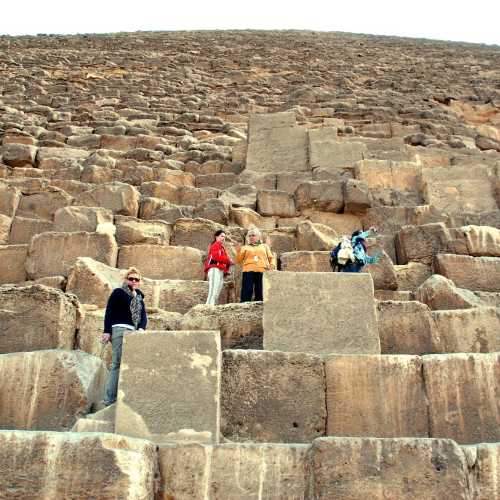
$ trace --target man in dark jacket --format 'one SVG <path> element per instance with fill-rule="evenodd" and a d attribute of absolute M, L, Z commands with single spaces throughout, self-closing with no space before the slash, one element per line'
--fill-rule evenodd
<path fill-rule="evenodd" d="M 126 332 L 146 329 L 147 323 L 147 318 L 144 300 L 144 295 L 139 288 L 141 277 L 140 272 L 135 268 L 129 268 L 125 275 L 125 281 L 121 287 L 114 289 L 109 298 L 107 304 L 104 321 L 104 332 L 102 336 L 102 343 L 112 342 L 112 363 L 106 386 L 105 397 L 103 402 L 107 407 L 116 401 L 122 352 L 123 336 Z"/>

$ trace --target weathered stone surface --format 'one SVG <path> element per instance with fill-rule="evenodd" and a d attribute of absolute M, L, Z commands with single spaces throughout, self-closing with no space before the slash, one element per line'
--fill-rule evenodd
<path fill-rule="evenodd" d="M 216 330 L 220 331 L 221 337 L 221 345 L 222 349 L 239 349 L 243 348 L 256 349 L 261 349 L 263 337 L 262 320 L 263 307 L 261 302 L 250 302 L 248 303 L 228 304 L 215 307 L 207 305 L 198 305 L 189 310 L 184 316 L 181 323 L 181 329 L 186 330 Z"/>
<path fill-rule="evenodd" d="M 295 192 L 295 204 L 297 209 L 301 211 L 305 209 L 313 209 L 328 212 L 341 212 L 344 206 L 344 201 L 343 186 L 342 182 L 336 181 L 308 181 L 299 185 Z"/>
<path fill-rule="evenodd" d="M 310 141 L 309 145 L 310 151 L 310 162 L 311 168 L 323 167 L 328 169 L 347 168 L 353 168 L 356 162 L 363 159 L 363 154 L 367 149 L 363 143 L 351 141 L 341 141 L 337 140 L 333 137 L 327 139 L 323 137 L 318 139 L 310 134 Z"/>
<path fill-rule="evenodd" d="M 500 257 L 474 257 L 461 255 L 443 254 L 437 254 L 435 262 L 435 272 L 444 276 L 452 280 L 457 287 L 464 288 L 475 291 L 500 291 Z"/>
<path fill-rule="evenodd" d="M 325 359 L 326 384 L 327 388 L 327 435 L 391 437 L 417 436 L 428 437 L 428 416 L 422 372 L 422 360 L 416 356 L 342 356 L 334 355 Z"/>
<path fill-rule="evenodd" d="M 482 300 L 469 290 L 456 287 L 452 280 L 440 275 L 436 274 L 430 277 L 419 286 L 415 292 L 415 299 L 427 305 L 433 310 L 467 309 L 474 307 L 479 307 Z"/>
<path fill-rule="evenodd" d="M 428 306 L 416 301 L 390 301 L 381 301 L 377 303 L 378 317 L 378 329 L 381 345 L 381 350 L 383 354 L 422 354 L 434 352 L 444 352 L 442 351 L 435 351 L 434 340 L 435 328 L 431 311 Z"/>
<path fill-rule="evenodd" d="M 325 382 L 323 364 L 319 357 L 302 353 L 293 353 L 246 350 L 225 350 L 223 354 L 221 417 L 221 434 L 230 440 L 264 442 L 308 442 L 317 437 L 324 435 L 326 420 L 325 393 Z"/>
<path fill-rule="evenodd" d="M 323 354 L 337 353 L 350 354 L 368 353 L 373 354 L 380 353 L 380 343 L 377 330 L 376 314 L 372 278 L 362 273 L 312 273 L 270 272 L 264 274 L 264 349 Z"/>
<path fill-rule="evenodd" d="M 285 252 L 280 255 L 281 271 L 298 272 L 322 272 L 324 273 L 332 271 L 329 260 L 330 251 L 295 251 L 291 252 Z"/>
<path fill-rule="evenodd" d="M 212 442 L 217 443 L 219 438 L 221 358 L 219 333 L 207 331 L 182 331 L 166 332 L 158 331 L 154 332 L 128 334 L 124 341 L 116 410 L 115 431 L 120 434 L 147 438 L 159 442 L 188 439 L 193 441 Z"/>
<path fill-rule="evenodd" d="M 450 235 L 453 241 L 449 245 L 454 253 L 463 254 L 467 254 L 473 256 L 485 256 L 500 257 L 500 229 L 491 227 L 470 225 L 455 229 L 450 230 Z"/>
<path fill-rule="evenodd" d="M 171 244 L 178 246 L 186 246 L 196 248 L 202 252 L 206 253 L 209 245 L 214 241 L 214 232 L 220 229 L 227 230 L 221 225 L 205 219 L 196 219 L 180 218 L 182 219 L 177 219 L 172 229 Z M 230 235 L 229 230 L 226 236 Z"/>
<path fill-rule="evenodd" d="M 132 186 L 119 182 L 114 182 L 96 187 L 77 196 L 74 204 L 92 207 L 104 207 L 116 214 L 136 217 L 139 210 L 140 193 Z"/>
<path fill-rule="evenodd" d="M 264 216 L 294 217 L 296 215 L 295 204 L 293 195 L 283 191 L 271 190 L 262 190 L 258 192 L 257 201 L 257 209 L 260 214 Z"/>
<path fill-rule="evenodd" d="M 39 218 L 51 221 L 53 220 L 55 212 L 59 209 L 66 206 L 71 205 L 73 201 L 73 197 L 61 189 L 51 187 L 46 190 L 22 195 L 15 215 L 31 218 Z"/>
<path fill-rule="evenodd" d="M 266 173 L 293 172 L 308 170 L 308 137 L 306 128 L 295 126 L 295 118 L 293 113 L 278 113 L 266 115 L 251 115 L 249 121 L 249 135 L 246 165 L 248 170 Z M 282 120 L 278 117 L 287 115 L 286 119 Z"/>
<path fill-rule="evenodd" d="M 257 195 L 257 189 L 253 185 L 240 183 L 234 185 L 230 188 L 226 190 L 220 195 L 219 199 L 226 204 L 232 207 L 245 207 L 254 210 L 256 209 Z"/>
<path fill-rule="evenodd" d="M 314 498 L 324 500 L 332 498 L 343 500 L 370 498 L 378 500 L 389 499 L 412 500 L 418 498 L 436 500 L 442 498 L 451 498 L 466 500 L 470 498 L 467 477 L 467 465 L 464 453 L 457 444 L 450 440 L 415 438 L 388 439 L 336 437 L 318 438 L 313 444 L 312 454 L 313 458 Z"/>
<path fill-rule="evenodd" d="M 68 276 L 70 269 L 79 257 L 88 257 L 111 266 L 116 266 L 118 248 L 114 237 L 108 234 L 81 232 L 71 233 L 57 232 L 41 233 L 33 237 L 30 244 L 26 261 L 26 272 L 31 279 L 47 276 L 59 275 Z"/>
<path fill-rule="evenodd" d="M 3 403 L 0 409 L 0 428 L 7 429 L 57 430 L 69 430 L 79 416 L 89 412 L 91 406 L 101 399 L 106 370 L 102 361 L 95 357 L 79 351 L 43 350 L 32 352 L 4 354 L 0 355 L 0 370 L 2 374 L 0 381 L 0 398 Z"/>
<path fill-rule="evenodd" d="M 52 221 L 15 216 L 12 220 L 12 224 L 10 228 L 9 244 L 29 244 L 34 235 L 54 230 L 54 224 Z"/>
<path fill-rule="evenodd" d="M 73 206 L 61 208 L 54 213 L 54 230 L 58 232 L 107 232 L 114 233 L 113 222 L 113 213 L 108 209 L 100 207 L 86 207 Z"/>
<path fill-rule="evenodd" d="M 126 269 L 132 266 L 139 268 L 146 277 L 154 279 L 175 279 L 198 280 L 203 279 L 204 275 L 203 268 L 203 256 L 201 251 L 194 248 L 177 246 L 146 244 L 141 245 L 127 245 L 120 247 L 117 265 L 120 268 Z"/>
<path fill-rule="evenodd" d="M 380 260 L 375 264 L 367 265 L 363 268 L 362 273 L 369 273 L 373 280 L 375 289 L 379 289 L 396 290 L 398 286 L 395 267 L 391 259 L 385 251 L 381 244 L 374 238 L 369 238 L 367 241 L 367 253 L 370 255 L 380 255 Z"/>
<path fill-rule="evenodd" d="M 152 498 L 154 494 L 154 477 L 157 457 L 154 444 L 146 441 L 108 434 L 84 434 L 72 433 L 14 431 L 0 431 L 0 447 L 7 452 L 0 456 L 0 489 L 8 498 L 30 500 L 56 498 L 79 499 L 97 497 L 108 500 L 119 498 L 138 499 Z M 96 493 L 97 484 L 100 492 Z"/>
<path fill-rule="evenodd" d="M 437 354 L 423 357 L 423 371 L 427 397 L 429 402 L 430 432 L 431 437 L 447 437 L 463 444 L 498 441 L 500 437 L 499 412 L 500 356 L 499 352 L 489 354 Z"/>
<path fill-rule="evenodd" d="M 21 191 L 17 188 L 0 182 L 0 213 L 5 215 L 9 217 L 14 217 L 16 211 L 18 207 L 19 202 L 21 198 Z"/>
<path fill-rule="evenodd" d="M 9 237 L 12 221 L 13 219 L 5 215 L 1 214 L 0 215 L 0 245 L 3 245 L 9 243 Z"/>
<path fill-rule="evenodd" d="M 0 353 L 21 352 L 48 349 L 72 349 L 74 344 L 75 332 L 79 315 L 78 309 L 79 305 L 76 297 L 63 293 L 58 290 L 41 285 L 23 286 L 0 286 L 0 318 L 2 326 L 0 337 Z"/>
<path fill-rule="evenodd" d="M 136 218 L 124 216 L 115 216 L 116 232 L 116 238 L 119 245 L 150 244 L 168 245 L 170 241 L 172 226 L 164 221 L 145 221 Z"/>
<path fill-rule="evenodd" d="M 0 284 L 11 283 L 20 283 L 26 280 L 26 275 L 25 264 L 28 251 L 28 245 L 0 245 Z"/>
<path fill-rule="evenodd" d="M 276 224 L 276 217 L 264 217 L 249 208 L 241 207 L 232 207 L 230 211 L 230 217 L 237 225 L 247 229 L 251 228 L 253 226 L 263 230 L 271 230 L 275 228 Z"/>
<path fill-rule="evenodd" d="M 37 152 L 37 148 L 35 146 L 20 144 L 4 144 L 1 152 L 4 163 L 12 167 L 31 167 L 34 163 Z"/>
<path fill-rule="evenodd" d="M 331 251 L 339 243 L 339 238 L 336 232 L 329 227 L 322 224 L 313 223 L 309 221 L 305 221 L 297 225 L 296 232 L 297 250 L 302 251 Z"/>
<path fill-rule="evenodd" d="M 473 457 L 472 463 L 469 463 L 471 488 L 474 500 L 488 500 L 498 498 L 500 494 L 500 443 L 482 443 L 475 446 L 464 446 L 465 453 Z"/>
<path fill-rule="evenodd" d="M 399 232 L 396 237 L 396 248 L 399 264 L 406 264 L 410 261 L 431 264 L 435 255 L 440 252 L 447 251 L 450 236 L 449 231 L 443 223 L 435 223 L 418 226 L 404 226 Z"/>
<path fill-rule="evenodd" d="M 159 465 L 161 480 L 158 496 L 160 500 L 177 499 L 200 499 L 208 495 L 209 498 L 266 498 L 278 500 L 297 499 L 306 499 L 308 495 L 310 471 L 310 463 L 308 455 L 311 445 L 301 444 L 257 444 L 235 443 L 212 446 L 194 443 L 164 444 L 159 447 Z"/>
<path fill-rule="evenodd" d="M 478 307 L 480 308 L 446 311 L 433 311 L 432 317 L 436 325 L 436 337 L 433 352 L 439 353 L 472 352 L 486 353 L 500 351 L 500 308 L 486 307 Z"/>
<path fill-rule="evenodd" d="M 410 262 L 405 265 L 398 265 L 394 266 L 394 271 L 395 269 L 398 290 L 405 291 L 414 291 L 432 275 L 432 271 L 431 266 L 416 262 Z"/>
<path fill-rule="evenodd" d="M 61 161 L 68 160 L 84 160 L 89 157 L 91 153 L 86 150 L 74 148 L 48 147 L 41 147 L 38 151 L 36 160 L 40 169 L 49 168 L 53 165 L 50 160 L 57 160 Z"/>

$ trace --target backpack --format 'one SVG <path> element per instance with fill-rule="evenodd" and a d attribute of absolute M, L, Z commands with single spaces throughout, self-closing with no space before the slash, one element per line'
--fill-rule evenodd
<path fill-rule="evenodd" d="M 355 262 L 355 257 L 352 245 L 351 239 L 347 236 L 343 236 L 341 242 L 331 251 L 330 256 L 330 264 L 333 271 L 337 267 L 344 266 L 350 261 Z"/>

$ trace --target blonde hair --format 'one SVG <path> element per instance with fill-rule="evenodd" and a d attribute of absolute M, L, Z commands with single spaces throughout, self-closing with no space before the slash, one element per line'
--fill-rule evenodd
<path fill-rule="evenodd" d="M 125 273 L 124 278 L 126 279 L 131 275 L 136 275 L 140 278 L 142 278 L 140 271 L 135 267 L 130 267 Z"/>
<path fill-rule="evenodd" d="M 254 235 L 258 237 L 260 243 L 263 243 L 262 233 L 261 232 L 257 227 L 253 226 L 251 226 L 247 232 L 245 239 L 245 243 L 248 245 L 250 241 L 250 236 Z"/>

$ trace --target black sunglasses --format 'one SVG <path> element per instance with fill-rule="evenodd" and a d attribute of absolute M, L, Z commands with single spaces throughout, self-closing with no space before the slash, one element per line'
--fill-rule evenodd
<path fill-rule="evenodd" d="M 130 277 L 126 278 L 130 281 L 136 282 L 140 282 L 140 278 L 132 277 Z"/>

